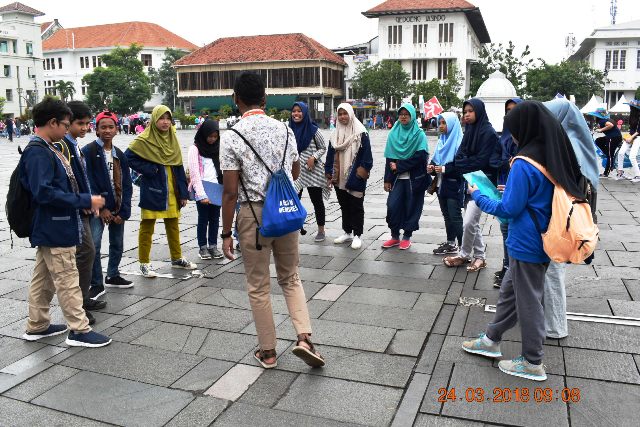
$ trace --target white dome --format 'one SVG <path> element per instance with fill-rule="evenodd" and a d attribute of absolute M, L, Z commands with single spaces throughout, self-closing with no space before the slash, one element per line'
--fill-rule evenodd
<path fill-rule="evenodd" d="M 508 80 L 504 74 L 499 71 L 496 71 L 490 75 L 488 79 L 484 82 L 482 84 L 478 90 L 476 97 L 485 99 L 492 98 L 500 98 L 504 100 L 518 96 L 516 90 L 512 83 Z"/>

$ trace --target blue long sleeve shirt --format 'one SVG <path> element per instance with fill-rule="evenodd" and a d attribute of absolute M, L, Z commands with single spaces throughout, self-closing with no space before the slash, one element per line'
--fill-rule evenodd
<path fill-rule="evenodd" d="M 551 215 L 552 201 L 554 186 L 539 170 L 529 163 L 521 159 L 516 159 L 513 164 L 507 182 L 504 194 L 501 201 L 493 200 L 477 191 L 472 194 L 474 200 L 482 211 L 502 218 L 511 219 L 506 245 L 509 256 L 520 261 L 532 263 L 542 263 L 551 261 L 544 251 L 541 235 L 547 229 Z M 531 216 L 531 212 L 535 216 L 541 229 L 537 229 Z"/>

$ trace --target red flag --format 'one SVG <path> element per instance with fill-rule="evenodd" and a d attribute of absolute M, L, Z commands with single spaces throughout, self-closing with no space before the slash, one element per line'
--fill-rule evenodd
<path fill-rule="evenodd" d="M 424 107 L 424 118 L 429 119 L 437 116 L 444 111 L 437 98 L 434 95 L 429 101 L 425 102 Z"/>

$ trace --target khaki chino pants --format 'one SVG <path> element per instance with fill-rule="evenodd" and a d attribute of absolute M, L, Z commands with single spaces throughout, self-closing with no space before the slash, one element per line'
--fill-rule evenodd
<path fill-rule="evenodd" d="M 49 312 L 51 300 L 56 293 L 65 320 L 72 331 L 83 333 L 91 331 L 83 306 L 83 298 L 79 283 L 79 275 L 76 263 L 76 247 L 50 247 L 38 246 L 36 254 L 36 261 L 31 282 L 29 288 L 28 302 L 29 306 L 29 317 L 27 323 L 27 332 L 41 332 L 47 329 L 50 323 L 50 316 Z"/>
<path fill-rule="evenodd" d="M 259 242 L 262 246 L 262 250 L 256 250 L 256 222 L 248 204 L 243 202 L 237 216 L 237 224 L 247 283 L 247 289 L 258 336 L 259 345 L 262 350 L 271 350 L 276 348 L 276 335 L 271 302 L 270 283 L 270 256 L 273 252 L 278 282 L 281 287 L 293 325 L 297 334 L 312 333 L 306 299 L 298 269 L 299 261 L 298 238 L 298 230 L 278 238 L 271 238 L 259 237 Z M 261 221 L 263 205 L 259 203 L 252 203 L 257 216 Z"/>

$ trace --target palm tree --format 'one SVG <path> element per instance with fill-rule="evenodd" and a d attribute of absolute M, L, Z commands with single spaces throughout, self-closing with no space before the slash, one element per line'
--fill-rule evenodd
<path fill-rule="evenodd" d="M 76 92 L 75 88 L 72 81 L 66 81 L 60 80 L 56 82 L 54 87 L 56 91 L 64 102 L 67 102 L 68 97 L 73 101 L 73 96 Z"/>

